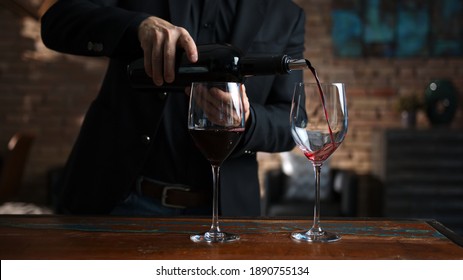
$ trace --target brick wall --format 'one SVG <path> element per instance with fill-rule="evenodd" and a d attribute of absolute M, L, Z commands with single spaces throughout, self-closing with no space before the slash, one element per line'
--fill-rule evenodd
<path fill-rule="evenodd" d="M 48 170 L 63 165 L 77 135 L 83 116 L 89 104 L 96 94 L 105 71 L 106 63 L 104 59 L 86 58 L 59 54 L 43 47 L 40 36 L 40 26 L 37 20 L 31 17 L 24 16 L 0 5 L 0 24 L 2 28 L 0 44 L 0 153 L 5 152 L 7 141 L 16 131 L 25 131 L 34 133 L 36 137 L 25 172 L 22 189 L 20 191 L 20 199 L 42 204 L 47 202 Z"/>
<path fill-rule="evenodd" d="M 106 66 L 106 60 L 99 58 L 85 58 L 60 54 L 46 49 L 40 41 L 40 25 L 35 19 L 18 14 L 0 5 L 0 25 L 2 29 L 0 36 L 0 152 L 4 151 L 9 137 L 17 131 L 30 131 L 36 134 L 36 140 L 30 155 L 21 192 L 21 199 L 38 203 L 46 203 L 47 195 L 47 174 L 49 170 L 64 163 L 78 132 L 84 113 L 97 92 Z M 331 164 L 337 167 L 351 169 L 359 173 L 367 173 L 371 171 L 371 152 L 376 146 L 370 139 L 375 128 L 401 127 L 400 114 L 394 109 L 398 97 L 414 93 L 423 94 L 426 86 L 431 79 L 440 78 L 451 79 L 459 89 L 461 102 L 463 91 L 463 59 L 433 59 L 429 58 L 399 59 L 366 58 L 358 59 L 335 58 L 332 54 L 332 48 L 330 26 L 331 22 L 330 15 L 331 1 L 321 0 L 295 0 L 307 13 L 306 42 L 306 56 L 318 70 L 322 81 L 344 81 L 347 85 L 347 99 L 349 111 L 349 132 L 345 142 L 334 155 Z M 259 154 L 262 170 L 278 165 L 278 159 L 275 155 Z M 463 115 L 460 108 L 451 127 L 462 129 L 463 125 Z M 430 127 L 425 115 L 421 112 L 418 117 L 418 128 Z M 312 80 L 307 72 L 305 80 Z"/>
<path fill-rule="evenodd" d="M 358 59 L 340 58 L 333 56 L 330 27 L 331 23 L 330 13 L 331 1 L 319 0 L 295 0 L 305 11 L 307 16 L 306 35 L 306 56 L 318 70 L 321 80 L 330 81 L 342 81 L 346 83 L 349 114 L 349 133 L 344 143 L 333 156 L 331 164 L 338 167 L 352 169 L 360 173 L 367 173 L 371 171 L 371 152 L 376 146 L 371 140 L 372 132 L 378 128 L 401 127 L 400 113 L 396 109 L 398 97 L 413 94 L 424 95 L 425 88 L 432 79 L 443 78 L 452 80 L 459 91 L 460 108 L 452 124 L 452 128 L 463 128 L 463 115 L 461 110 L 463 103 L 463 58 L 413 58 L 401 59 L 379 58 L 364 58 Z M 420 112 L 418 116 L 418 128 L 425 128 L 430 126 L 424 113 Z M 306 79 L 311 80 L 310 73 L 306 73 Z"/>

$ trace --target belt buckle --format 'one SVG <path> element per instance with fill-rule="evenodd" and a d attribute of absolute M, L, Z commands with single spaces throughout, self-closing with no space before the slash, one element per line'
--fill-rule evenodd
<path fill-rule="evenodd" d="M 178 190 L 188 192 L 190 191 L 190 188 L 179 185 L 173 185 L 169 186 L 164 186 L 162 193 L 161 202 L 162 205 L 166 207 L 168 207 L 182 209 L 186 208 L 186 207 L 181 205 L 171 204 L 167 203 L 166 201 L 168 197 L 168 191 L 173 190 Z"/>

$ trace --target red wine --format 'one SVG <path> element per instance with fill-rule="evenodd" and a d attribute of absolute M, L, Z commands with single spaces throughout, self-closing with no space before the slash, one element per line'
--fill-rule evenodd
<path fill-rule="evenodd" d="M 327 143 L 319 150 L 311 152 L 312 151 L 304 151 L 304 154 L 310 161 L 315 162 L 324 162 L 337 148 L 340 144 L 338 143 Z"/>
<path fill-rule="evenodd" d="M 324 112 L 327 123 L 328 128 L 330 136 L 331 142 L 332 143 L 334 144 L 335 143 L 331 127 L 330 127 L 328 114 L 326 108 L 325 102 L 324 93 L 322 89 L 320 81 L 315 68 L 313 67 L 309 61 L 310 60 L 305 59 L 307 66 L 311 71 L 316 81 L 320 96 Z M 336 148 L 333 149 L 333 150 L 334 151 Z"/>
<path fill-rule="evenodd" d="M 198 148 L 212 165 L 219 165 L 228 157 L 235 147 L 239 141 L 241 137 L 244 132 L 244 128 L 239 128 L 226 130 L 216 129 L 210 128 L 212 129 L 190 129 L 189 131 L 195 143 Z"/>

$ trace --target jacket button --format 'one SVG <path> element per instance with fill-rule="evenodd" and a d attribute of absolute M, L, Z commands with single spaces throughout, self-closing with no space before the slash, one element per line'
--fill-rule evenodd
<path fill-rule="evenodd" d="M 147 135 L 142 135 L 141 139 L 142 143 L 146 145 L 150 144 L 151 140 L 151 138 Z"/>
<path fill-rule="evenodd" d="M 95 43 L 90 41 L 87 45 L 87 49 L 90 51 L 98 52 L 102 52 L 103 50 L 103 44 L 101 43 Z"/>
<path fill-rule="evenodd" d="M 103 50 L 103 44 L 101 43 L 97 43 L 93 46 L 95 47 L 93 48 L 95 52 L 102 52 Z"/>
<path fill-rule="evenodd" d="M 167 97 L 168 92 L 167 94 L 167 92 L 163 92 L 158 94 L 158 98 L 161 100 L 165 100 Z"/>

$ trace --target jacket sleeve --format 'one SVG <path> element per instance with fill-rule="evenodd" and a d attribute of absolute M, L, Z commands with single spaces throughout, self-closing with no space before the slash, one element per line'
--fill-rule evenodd
<path fill-rule="evenodd" d="M 59 0 L 43 16 L 41 22 L 41 33 L 44 44 L 49 48 L 60 52 L 78 55 L 115 57 L 123 55 L 126 56 L 140 49 L 136 31 L 139 23 L 150 15 L 138 12 L 128 11 L 117 7 L 117 1 L 91 0 Z"/>

